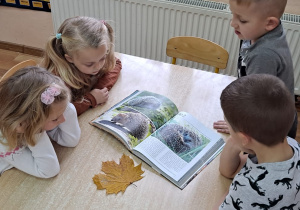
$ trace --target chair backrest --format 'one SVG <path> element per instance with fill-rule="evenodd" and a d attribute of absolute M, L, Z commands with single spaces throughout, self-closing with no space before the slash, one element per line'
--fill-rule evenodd
<path fill-rule="evenodd" d="M 0 81 L 1 81 L 9 77 L 14 74 L 14 73 L 20 69 L 21 69 L 28 66 L 35 66 L 37 65 L 36 61 L 29 59 L 31 60 L 26 60 L 18 64 L 17 64 L 11 68 L 1 77 Z"/>
<path fill-rule="evenodd" d="M 204 64 L 215 67 L 215 72 L 218 73 L 220 69 L 225 69 L 227 65 L 229 55 L 226 49 L 219 45 L 215 43 L 208 40 L 197 37 L 178 36 L 180 37 L 174 37 L 169 39 L 167 43 L 166 52 L 167 56 L 173 57 L 172 64 L 176 64 L 176 58 L 178 58 L 196 62 Z"/>

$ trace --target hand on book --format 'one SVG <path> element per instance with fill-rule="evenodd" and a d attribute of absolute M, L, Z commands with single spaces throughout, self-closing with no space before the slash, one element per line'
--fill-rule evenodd
<path fill-rule="evenodd" d="M 222 120 L 220 120 L 216 122 L 215 121 L 213 125 L 214 129 L 215 129 L 219 132 L 229 134 L 229 129 L 227 124 L 226 121 Z"/>

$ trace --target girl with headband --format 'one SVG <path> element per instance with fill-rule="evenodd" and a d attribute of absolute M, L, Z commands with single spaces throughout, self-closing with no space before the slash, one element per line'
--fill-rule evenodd
<path fill-rule="evenodd" d="M 74 147 L 78 144 L 80 137 L 80 130 L 75 107 L 70 102 L 70 95 L 69 90 L 61 79 L 42 68 L 32 66 L 21 69 L 16 72 L 11 76 L 0 81 L 0 170 L 1 175 L 5 171 L 14 167 L 24 172 L 37 177 L 45 178 L 49 178 L 58 174 L 60 170 L 58 159 L 50 139 L 56 142 L 60 145 L 68 147 Z"/>

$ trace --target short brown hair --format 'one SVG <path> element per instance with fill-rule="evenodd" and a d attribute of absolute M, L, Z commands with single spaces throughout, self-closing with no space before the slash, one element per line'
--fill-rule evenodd
<path fill-rule="evenodd" d="M 254 74 L 248 76 L 242 77 L 229 84 L 223 91 L 221 95 L 221 105 L 226 119 L 234 131 L 244 133 L 250 136 L 259 142 L 268 146 L 271 146 L 283 141 L 287 135 L 292 125 L 295 114 L 295 107 L 293 97 L 283 82 L 278 78 L 274 76 L 266 74 Z"/>
<path fill-rule="evenodd" d="M 261 8 L 263 13 L 269 16 L 273 16 L 278 18 L 279 20 L 283 14 L 284 13 L 287 2 L 287 0 L 230 0 L 232 1 L 236 1 L 238 5 L 244 5 L 249 6 L 253 3 L 259 4 L 259 8 Z"/>

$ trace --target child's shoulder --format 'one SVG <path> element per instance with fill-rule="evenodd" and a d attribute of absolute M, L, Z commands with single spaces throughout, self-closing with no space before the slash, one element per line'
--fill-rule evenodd
<path fill-rule="evenodd" d="M 281 47 L 282 48 L 285 50 L 286 48 L 289 49 L 285 33 L 282 25 L 280 24 L 274 29 L 266 33 L 259 38 L 258 39 L 254 44 L 253 43 L 252 45 L 250 40 L 244 40 L 242 43 L 242 48 L 250 48 L 251 50 L 258 51 L 261 53 L 265 52 L 261 50 L 261 48 L 272 51 L 279 52 L 277 51 L 282 51 Z M 279 47 L 280 45 L 280 49 Z"/>
<path fill-rule="evenodd" d="M 298 157 L 299 160 L 300 158 L 300 143 L 296 141 L 296 140 L 289 137 L 287 137 L 287 141 L 290 146 L 294 149 L 295 155 L 293 155 Z"/>
<path fill-rule="evenodd" d="M 2 156 L 7 153 L 8 151 L 9 153 L 9 148 L 7 144 L 7 140 L 2 137 L 0 137 L 0 157 L 4 157 Z M 0 131 L 0 136 L 2 135 Z"/>
<path fill-rule="evenodd" d="M 287 136 L 287 140 L 288 144 L 294 147 L 300 148 L 300 143 L 295 140 L 295 139 L 288 137 Z"/>
<path fill-rule="evenodd" d="M 25 148 L 24 146 L 13 148 L 15 149 L 9 149 L 8 145 L 6 145 L 7 141 L 4 139 L 5 140 L 1 140 L 0 147 L 0 158 L 5 158 L 11 156 L 15 154 L 17 154 Z"/>
<path fill-rule="evenodd" d="M 300 194 L 298 195 L 297 189 L 291 187 L 299 184 L 300 180 L 300 173 L 294 170 L 300 170 L 299 165 L 297 168 L 296 164 L 288 161 L 285 161 L 281 163 L 249 164 L 246 164 L 237 176 L 235 176 L 230 186 L 229 194 L 227 195 L 224 203 L 222 204 L 224 209 L 233 209 L 231 208 L 237 204 L 238 200 L 241 208 L 245 209 L 252 209 L 253 207 L 262 205 L 270 202 L 269 198 L 276 199 L 281 202 L 276 206 L 276 208 L 274 204 L 275 209 L 280 209 L 286 204 L 294 203 L 295 199 L 300 196 Z M 284 164 L 287 168 L 281 168 Z"/>

